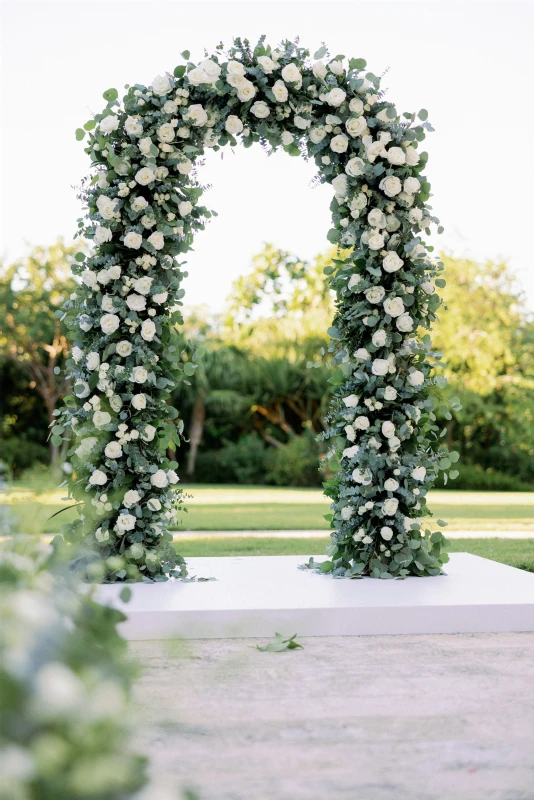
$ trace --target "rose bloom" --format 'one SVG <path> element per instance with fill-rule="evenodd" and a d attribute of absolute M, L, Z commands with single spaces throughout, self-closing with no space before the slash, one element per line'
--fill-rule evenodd
<path fill-rule="evenodd" d="M 272 91 L 277 102 L 278 103 L 282 103 L 287 101 L 288 97 L 288 90 L 286 86 L 282 80 L 277 80 L 272 87 Z"/>
<path fill-rule="evenodd" d="M 352 447 L 346 448 L 343 451 L 342 456 L 350 459 L 356 456 L 360 449 L 361 448 L 357 445 L 353 445 Z"/>
<path fill-rule="evenodd" d="M 242 132 L 244 127 L 242 121 L 235 115 L 229 115 L 226 120 L 225 125 L 226 131 L 233 135 L 237 134 Z"/>
<path fill-rule="evenodd" d="M 334 187 L 336 194 L 342 197 L 346 197 L 348 190 L 348 183 L 346 175 L 341 174 L 332 179 L 332 186 Z"/>
<path fill-rule="evenodd" d="M 191 213 L 193 207 L 190 201 L 181 201 L 178 205 L 178 210 L 181 217 L 183 218 L 187 216 Z"/>
<path fill-rule="evenodd" d="M 344 66 L 342 60 L 337 59 L 330 62 L 328 66 L 330 71 L 337 76 L 343 74 L 344 70 Z"/>
<path fill-rule="evenodd" d="M 389 541 L 392 539 L 393 535 L 393 531 L 390 527 L 386 526 L 385 526 L 380 529 L 381 538 L 382 537 L 385 541 Z"/>
<path fill-rule="evenodd" d="M 119 458 L 122 454 L 122 448 L 120 444 L 116 441 L 110 441 L 106 446 L 104 452 L 107 457 L 113 459 Z"/>
<path fill-rule="evenodd" d="M 245 75 L 245 68 L 242 63 L 235 60 L 230 60 L 227 65 L 227 75 Z"/>
<path fill-rule="evenodd" d="M 366 207 L 367 203 L 367 196 L 361 191 L 357 196 L 353 197 L 350 204 L 351 214 L 352 218 L 357 218 L 360 216 L 360 212 Z"/>
<path fill-rule="evenodd" d="M 161 292 L 163 293 L 154 294 L 152 297 L 152 301 L 157 304 L 162 304 L 166 301 L 168 296 L 168 292 Z"/>
<path fill-rule="evenodd" d="M 424 373 L 418 370 L 415 370 L 408 375 L 408 382 L 414 387 L 420 387 L 424 382 L 425 378 Z"/>
<path fill-rule="evenodd" d="M 108 478 L 106 473 L 101 470 L 96 469 L 89 478 L 89 485 L 103 485 L 108 482 Z"/>
<path fill-rule="evenodd" d="M 133 371 L 132 377 L 134 382 L 139 383 L 144 383 L 148 377 L 148 373 L 146 369 L 141 366 L 137 366 Z"/>
<path fill-rule="evenodd" d="M 422 283 L 421 282 L 421 287 L 426 294 L 433 294 L 435 290 L 435 286 L 433 281 L 429 280 L 426 281 Z"/>
<path fill-rule="evenodd" d="M 357 289 L 358 285 L 362 282 L 361 276 L 359 274 L 355 273 L 350 278 L 348 284 L 348 289 L 353 291 Z"/>
<path fill-rule="evenodd" d="M 121 340 L 116 346 L 116 351 L 119 356 L 125 357 L 129 356 L 132 352 L 132 347 L 131 343 L 125 340 Z"/>
<path fill-rule="evenodd" d="M 357 468 L 352 472 L 352 478 L 356 483 L 365 485 L 369 485 L 372 481 L 372 474 L 369 469 L 359 470 L 361 469 Z"/>
<path fill-rule="evenodd" d="M 151 138 L 147 136 L 142 139 L 140 139 L 138 143 L 138 147 L 141 153 L 146 156 L 150 155 L 151 145 L 152 147 L 152 142 Z"/>
<path fill-rule="evenodd" d="M 173 141 L 175 137 L 175 131 L 173 125 L 170 123 L 164 123 L 158 128 L 157 133 L 158 137 L 161 142 L 169 143 Z"/>
<path fill-rule="evenodd" d="M 102 310 L 107 312 L 112 313 L 116 310 L 113 301 L 113 297 L 108 295 L 104 295 L 102 299 Z"/>
<path fill-rule="evenodd" d="M 354 157 L 349 160 L 345 166 L 345 172 L 351 177 L 357 177 L 363 174 L 365 167 L 365 163 L 360 157 Z"/>
<path fill-rule="evenodd" d="M 373 304 L 378 304 L 383 298 L 385 294 L 384 288 L 380 286 L 373 286 L 368 288 L 365 292 L 365 296 L 368 301 Z"/>
<path fill-rule="evenodd" d="M 133 287 L 136 292 L 143 295 L 147 295 L 150 291 L 153 280 L 154 279 L 147 276 L 143 276 L 135 281 Z"/>
<path fill-rule="evenodd" d="M 390 438 L 395 435 L 395 425 L 390 421 L 384 421 L 382 424 L 381 429 L 383 436 L 387 438 Z"/>
<path fill-rule="evenodd" d="M 134 490 L 128 490 L 125 494 L 123 500 L 123 504 L 126 508 L 130 508 L 141 500 L 141 496 L 138 491 Z"/>
<path fill-rule="evenodd" d="M 288 131 L 283 131 L 281 135 L 281 139 L 283 146 L 287 146 L 293 143 L 294 139 L 294 136 Z"/>
<path fill-rule="evenodd" d="M 100 360 L 100 355 L 96 352 L 92 352 L 87 355 L 86 361 L 87 369 L 91 371 L 99 368 Z"/>
<path fill-rule="evenodd" d="M 161 510 L 161 505 L 160 501 L 156 498 L 150 498 L 147 503 L 147 507 L 152 511 L 157 511 Z"/>
<path fill-rule="evenodd" d="M 154 231 L 148 238 L 148 242 L 157 250 L 163 249 L 165 243 L 163 234 L 159 231 Z"/>
<path fill-rule="evenodd" d="M 390 401 L 394 401 L 397 397 L 397 392 L 395 388 L 390 386 L 389 386 L 385 388 L 384 393 L 384 399 Z"/>
<path fill-rule="evenodd" d="M 92 420 L 95 427 L 101 427 L 110 424 L 111 420 L 111 416 L 108 412 L 100 411 L 95 411 Z"/>
<path fill-rule="evenodd" d="M 405 162 L 405 153 L 401 147 L 390 147 L 386 152 L 386 157 L 389 162 L 393 165 L 403 165 Z"/>
<path fill-rule="evenodd" d="M 96 205 L 98 210 L 103 219 L 111 220 L 115 217 L 117 203 L 117 199 L 112 199 L 105 195 L 101 195 L 97 198 Z"/>
<path fill-rule="evenodd" d="M 368 214 L 367 218 L 369 225 L 375 227 L 382 228 L 386 227 L 386 218 L 384 213 L 380 209 L 374 208 Z"/>
<path fill-rule="evenodd" d="M 386 313 L 393 317 L 398 317 L 405 312 L 404 304 L 401 298 L 395 296 L 385 300 L 383 306 Z"/>
<path fill-rule="evenodd" d="M 370 422 L 367 416 L 357 416 L 354 422 L 354 427 L 359 430 L 365 430 L 370 427 Z"/>
<path fill-rule="evenodd" d="M 103 332 L 108 335 L 112 333 L 118 329 L 120 322 L 119 317 L 114 314 L 105 314 L 100 321 L 100 325 Z"/>
<path fill-rule="evenodd" d="M 346 92 L 342 89 L 338 87 L 335 87 L 330 90 L 326 96 L 326 102 L 334 107 L 338 107 L 342 105 L 346 98 Z"/>
<path fill-rule="evenodd" d="M 134 211 L 142 211 L 148 206 L 148 202 L 145 198 L 140 196 L 135 196 L 131 201 L 131 206 Z"/>
<path fill-rule="evenodd" d="M 342 520 L 346 521 L 350 519 L 353 515 L 354 511 L 354 506 L 350 505 L 346 505 L 348 506 L 343 507 L 340 512 Z"/>
<path fill-rule="evenodd" d="M 409 332 L 413 330 L 413 320 L 409 314 L 405 312 L 398 317 L 396 321 L 396 326 L 399 331 L 404 332 Z"/>
<path fill-rule="evenodd" d="M 396 491 L 399 487 L 399 482 L 392 478 L 388 478 L 384 483 L 384 489 L 387 491 Z"/>
<path fill-rule="evenodd" d="M 134 249 L 140 249 L 142 242 L 142 235 L 134 231 L 130 231 L 125 235 L 124 240 L 124 245 L 129 248 Z"/>
<path fill-rule="evenodd" d="M 282 79 L 287 83 L 293 83 L 297 84 L 298 89 L 302 83 L 302 77 L 300 72 L 298 68 L 294 63 L 290 63 L 285 66 L 282 70 L 281 75 Z"/>
<path fill-rule="evenodd" d="M 352 98 L 349 104 L 349 110 L 354 113 L 360 114 L 364 111 L 364 106 L 363 101 L 359 98 Z"/>
<path fill-rule="evenodd" d="M 375 141 L 370 144 L 366 149 L 366 157 L 369 163 L 374 163 L 377 157 L 384 155 L 384 145 L 382 141 Z"/>
<path fill-rule="evenodd" d="M 389 251 L 383 259 L 382 265 L 385 272 L 392 273 L 396 271 L 402 267 L 405 262 L 399 257 L 397 253 L 393 251 Z"/>
<path fill-rule="evenodd" d="M 401 226 L 401 221 L 393 214 L 388 214 L 386 218 L 386 229 L 390 232 L 394 232 L 398 230 Z"/>
<path fill-rule="evenodd" d="M 370 249 L 375 251 L 380 250 L 384 247 L 384 238 L 382 234 L 377 231 L 371 234 L 368 238 L 368 245 Z"/>
<path fill-rule="evenodd" d="M 253 99 L 256 93 L 256 89 L 254 85 L 251 81 L 245 79 L 242 84 L 238 88 L 237 95 L 238 99 L 242 102 L 248 102 Z"/>
<path fill-rule="evenodd" d="M 403 187 L 404 192 L 406 192 L 410 194 L 414 194 L 418 192 L 421 186 L 420 182 L 417 178 L 413 177 L 409 177 L 404 180 Z"/>
<path fill-rule="evenodd" d="M 193 126 L 197 127 L 201 127 L 205 125 L 208 120 L 208 116 L 207 113 L 201 104 L 194 104 L 189 107 L 184 115 L 184 120 L 192 122 Z"/>
<path fill-rule="evenodd" d="M 149 442 L 153 440 L 156 432 L 156 428 L 149 424 L 145 424 L 144 430 L 141 434 L 141 437 L 144 441 Z"/>
<path fill-rule="evenodd" d="M 138 394 L 134 395 L 131 402 L 133 407 L 137 410 L 141 410 L 145 409 L 147 404 L 146 396 L 143 392 Z"/>
<path fill-rule="evenodd" d="M 372 336 L 372 342 L 375 347 L 382 347 L 386 345 L 387 339 L 387 332 L 383 329 L 378 329 Z"/>
<path fill-rule="evenodd" d="M 419 154 L 415 148 L 411 146 L 408 146 L 405 151 L 406 164 L 409 166 L 416 166 L 419 162 L 420 158 Z"/>
<path fill-rule="evenodd" d="M 169 92 L 171 88 L 171 84 L 168 76 L 166 75 L 154 77 L 151 87 L 153 92 L 158 95 L 163 95 Z"/>
<path fill-rule="evenodd" d="M 338 153 L 343 153 L 347 151 L 349 141 L 348 137 L 344 134 L 338 134 L 331 139 L 330 144 L 330 148 L 333 152 Z"/>
<path fill-rule="evenodd" d="M 120 277 L 121 273 L 121 267 L 118 265 L 111 265 L 113 266 L 109 267 L 107 271 L 108 275 L 111 280 L 116 280 Z"/>
<path fill-rule="evenodd" d="M 354 353 L 354 357 L 358 359 L 363 360 L 365 361 L 370 359 L 370 355 L 368 351 L 364 348 L 360 348 Z"/>
<path fill-rule="evenodd" d="M 372 364 L 371 371 L 376 376 L 383 376 L 387 374 L 389 369 L 389 364 L 387 359 L 375 359 Z"/>
<path fill-rule="evenodd" d="M 317 144 L 321 142 L 325 138 L 326 134 L 326 130 L 325 130 L 324 126 L 317 126 L 312 128 L 311 128 L 308 135 L 313 144 Z"/>
<path fill-rule="evenodd" d="M 402 190 L 402 185 L 400 179 L 396 176 L 387 176 L 380 181 L 379 187 L 384 193 L 388 197 L 393 197 L 399 194 Z"/>
<path fill-rule="evenodd" d="M 116 527 L 115 525 L 117 531 L 126 531 L 135 529 L 136 519 L 134 515 L 121 513 L 117 518 Z"/>
<path fill-rule="evenodd" d="M 112 395 L 109 400 L 110 405 L 113 410 L 117 412 L 119 412 L 122 407 L 122 398 L 118 395 Z"/>
<path fill-rule="evenodd" d="M 112 231 L 107 227 L 98 225 L 95 227 L 94 240 L 97 244 L 102 244 L 111 241 L 112 237 Z"/>
<path fill-rule="evenodd" d="M 84 351 L 80 348 L 78 346 L 74 346 L 71 351 L 71 357 L 77 362 L 79 362 L 83 357 Z"/>
<path fill-rule="evenodd" d="M 190 173 L 193 167 L 192 163 L 188 158 L 177 163 L 175 167 L 178 172 L 185 175 Z"/>
<path fill-rule="evenodd" d="M 153 486 L 160 488 L 164 488 L 168 485 L 168 481 L 166 473 L 163 469 L 160 469 L 151 475 L 150 481 Z"/>
<path fill-rule="evenodd" d="M 313 75 L 317 78 L 322 79 L 326 78 L 327 70 L 326 66 L 322 60 L 318 60 L 313 64 L 312 69 Z"/>
<path fill-rule="evenodd" d="M 116 115 L 110 114 L 102 119 L 99 125 L 101 132 L 105 134 L 108 134 L 118 129 L 119 125 L 119 120 Z"/>
<path fill-rule="evenodd" d="M 142 311 L 146 309 L 146 299 L 144 296 L 136 294 L 130 294 L 126 299 L 126 303 L 129 308 L 134 311 Z"/>
<path fill-rule="evenodd" d="M 387 498 L 383 504 L 383 516 L 391 516 L 395 514 L 398 508 L 399 503 L 398 499 L 394 498 Z"/>
<path fill-rule="evenodd" d="M 151 319 L 147 319 L 142 323 L 141 330 L 141 337 L 146 341 L 152 341 L 155 335 L 156 331 L 156 327 L 154 323 Z"/>
<path fill-rule="evenodd" d="M 154 181 L 155 177 L 154 172 L 150 168 L 146 167 L 142 167 L 135 175 L 135 180 L 141 185 L 147 185 Z"/>
<path fill-rule="evenodd" d="M 347 408 L 357 407 L 358 403 L 358 399 L 359 399 L 356 395 L 352 394 L 342 400 Z"/>
<path fill-rule="evenodd" d="M 260 119 L 264 119 L 270 115 L 270 111 L 269 107 L 265 101 L 257 101 L 253 103 L 250 109 L 251 113 L 255 116 Z"/>
<path fill-rule="evenodd" d="M 364 116 L 358 117 L 352 117 L 347 120 L 345 124 L 346 129 L 349 135 L 354 138 L 355 137 L 363 135 L 367 129 L 367 122 Z"/>
<path fill-rule="evenodd" d="M 389 448 L 391 452 L 396 452 L 399 448 L 401 444 L 400 439 L 396 436 L 391 436 L 388 440 L 388 442 Z"/>
<path fill-rule="evenodd" d="M 260 67 L 261 67 L 265 74 L 269 74 L 278 67 L 273 60 L 268 56 L 260 56 L 256 59 Z"/>

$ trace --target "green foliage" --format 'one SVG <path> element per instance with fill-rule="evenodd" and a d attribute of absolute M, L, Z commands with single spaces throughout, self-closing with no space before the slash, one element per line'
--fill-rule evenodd
<path fill-rule="evenodd" d="M 17 478 L 24 471 L 35 465 L 37 463 L 44 464 L 48 463 L 49 457 L 49 451 L 45 446 L 36 442 L 18 437 L 11 437 L 7 438 L 3 438 L 1 444 L 1 456 L 3 460 L 8 466 L 13 475 Z"/>
<path fill-rule="evenodd" d="M 262 652 L 281 652 L 287 650 L 302 649 L 302 645 L 296 641 L 297 634 L 285 639 L 282 634 L 276 632 L 274 639 L 264 646 L 256 645 L 257 649 Z"/>
<path fill-rule="evenodd" d="M 321 456 L 319 448 L 314 436 L 308 430 L 301 436 L 295 436 L 283 447 L 271 449 L 267 459 L 266 482 L 281 486 L 288 486 L 301 487 L 322 485 L 323 476 L 320 470 L 320 464 Z"/>
<path fill-rule="evenodd" d="M 219 457 L 221 472 L 229 482 L 235 482 L 243 484 L 255 484 L 265 482 L 266 468 L 266 446 L 257 434 L 252 433 L 242 436 L 236 443 L 228 443 L 220 450 Z"/>

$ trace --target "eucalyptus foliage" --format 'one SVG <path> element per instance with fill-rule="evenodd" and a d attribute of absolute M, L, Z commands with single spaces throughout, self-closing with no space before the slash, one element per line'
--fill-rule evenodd
<path fill-rule="evenodd" d="M 440 381 L 433 371 L 438 360 L 427 335 L 420 339 L 415 331 L 430 327 L 438 311 L 441 263 L 432 258 L 423 236 L 437 220 L 428 204 L 430 185 L 422 173 L 428 156 L 419 147 L 430 127 L 425 110 L 401 117 L 361 58 L 329 57 L 325 46 L 313 56 L 297 42 L 286 41 L 273 50 L 262 37 L 256 46 L 237 38 L 227 52 L 222 46 L 196 66 L 183 51 L 184 63 L 146 85 L 129 86 L 121 100 L 115 88 L 104 93 L 107 107 L 76 132 L 97 171 L 82 184 L 87 213 L 79 223 L 80 234 L 95 245 L 90 259 L 81 254 L 75 271 L 81 287 L 64 306 L 76 342 L 67 365 L 75 389 L 52 432 L 59 442 L 66 431 L 73 430 L 71 493 L 84 504 L 81 517 L 64 532 L 70 541 L 81 539 L 107 562 L 107 579 L 163 579 L 178 572 L 167 528 L 177 508 L 169 489 L 177 481 L 176 464 L 167 460 L 166 447 L 178 444 L 183 431 L 175 410 L 166 404 L 172 389 L 196 369 L 189 353 L 179 348 L 174 328 L 181 320 L 183 265 L 179 260 L 212 214 L 201 203 L 202 188 L 197 173 L 198 162 L 209 147 L 215 150 L 240 142 L 315 160 L 318 181 L 330 183 L 335 192 L 329 241 L 350 254 L 326 269 L 337 294 L 337 313 L 330 331 L 337 389 L 326 436 L 333 439 L 341 458 L 340 470 L 326 488 L 333 501 L 331 569 L 337 574 L 383 577 L 438 574 L 445 559 L 442 533 L 423 530 L 427 491 L 439 469 L 448 468 L 456 457 L 440 447 L 431 394 Z"/>

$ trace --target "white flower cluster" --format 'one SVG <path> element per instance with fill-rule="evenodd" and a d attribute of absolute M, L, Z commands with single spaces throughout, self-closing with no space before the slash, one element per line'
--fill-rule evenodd
<path fill-rule="evenodd" d="M 435 291 L 440 264 L 433 261 L 421 236 L 435 220 L 425 203 L 430 187 L 421 172 L 425 159 L 418 146 L 428 128 L 425 111 L 401 121 L 394 106 L 384 99 L 377 77 L 365 72 L 364 60 L 326 59 L 326 47 L 311 61 L 308 52 L 289 40 L 276 50 L 260 42 L 252 55 L 249 46 L 236 39 L 229 51 L 154 78 L 150 87 L 130 87 L 121 105 L 114 89 L 105 93 L 107 108 L 90 123 L 87 151 L 98 170 L 85 194 L 90 213 L 83 233 L 95 243 L 95 254 L 78 268 L 83 290 L 66 304 L 76 336 L 69 367 L 74 380 L 75 399 L 63 416 L 74 427 L 77 440 L 72 452 L 78 459 L 73 494 L 90 491 L 94 513 L 83 515 L 82 534 L 106 558 L 124 549 L 144 575 L 167 574 L 174 564 L 163 532 L 173 514 L 169 488 L 179 479 L 164 454 L 169 437 L 167 400 L 184 367 L 168 346 L 173 339 L 168 313 L 173 306 L 182 275 L 174 256 L 187 251 L 210 213 L 198 204 L 202 191 L 195 178 L 194 163 L 208 148 L 218 149 L 241 138 L 246 146 L 258 141 L 315 159 L 321 181 L 331 183 L 335 192 L 333 226 L 327 237 L 350 254 L 331 271 L 339 308 L 333 327 L 333 359 L 344 377 L 333 407 L 328 434 L 345 440 L 340 471 L 329 493 L 333 498 L 333 560 L 338 568 L 377 575 L 431 574 L 440 568 L 438 540 L 430 547 L 418 530 L 404 522 L 421 518 L 427 486 L 435 478 L 437 460 L 424 427 L 430 415 L 428 345 L 414 336 L 418 328 L 430 326 L 440 301 Z"/>

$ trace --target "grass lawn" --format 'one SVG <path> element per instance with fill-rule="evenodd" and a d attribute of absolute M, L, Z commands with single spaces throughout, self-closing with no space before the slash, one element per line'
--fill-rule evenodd
<path fill-rule="evenodd" d="M 330 508 L 320 489 L 297 489 L 273 487 L 218 485 L 185 485 L 182 490 L 193 497 L 187 500 L 188 512 L 182 515 L 178 529 L 186 531 L 243 530 L 328 530 L 328 524 L 323 518 Z M 530 531 L 534 534 L 534 493 L 435 491 L 430 494 L 430 504 L 436 518 L 443 518 L 449 522 L 449 530 L 488 530 L 497 532 L 505 530 Z M 56 533 L 63 522 L 71 521 L 76 515 L 76 510 L 69 510 L 49 521 L 51 515 L 70 504 L 63 500 L 65 490 L 54 488 L 47 475 L 29 481 L 13 483 L 0 501 L 11 509 L 15 529 L 29 534 Z"/>
<path fill-rule="evenodd" d="M 329 539 L 307 538 L 290 538 L 278 539 L 272 538 L 220 537 L 212 537 L 189 539 L 185 537 L 174 543 L 176 550 L 185 557 L 200 556 L 250 556 L 273 555 L 319 555 L 325 553 Z M 534 540 L 488 538 L 488 539 L 454 539 L 448 552 L 467 552 L 516 567 L 534 572 Z"/>

